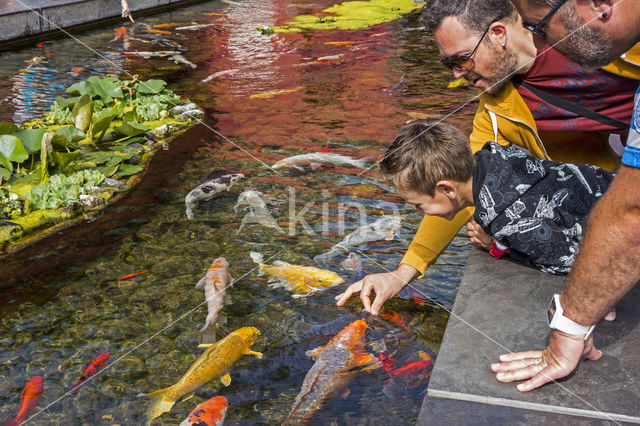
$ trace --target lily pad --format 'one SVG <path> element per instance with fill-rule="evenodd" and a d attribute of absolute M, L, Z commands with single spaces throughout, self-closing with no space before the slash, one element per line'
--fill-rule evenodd
<path fill-rule="evenodd" d="M 167 83 L 165 81 L 157 79 L 152 79 L 136 84 L 135 89 L 137 92 L 145 94 L 159 94 L 163 90 Z"/>
<path fill-rule="evenodd" d="M 19 138 L 15 136 L 11 135 L 0 135 L 0 154 L 6 159 L 10 161 L 21 163 L 28 158 L 28 153 L 22 144 Z M 9 167 L 6 166 L 6 164 L 1 164 L 10 170 L 14 170 L 9 162 Z"/>
<path fill-rule="evenodd" d="M 42 138 L 46 131 L 43 127 L 42 129 L 31 129 L 18 131 L 13 135 L 19 138 L 22 144 L 29 154 L 39 151 L 41 147 Z"/>
<path fill-rule="evenodd" d="M 127 122 L 122 125 L 117 127 L 116 130 L 120 133 L 126 136 L 136 136 L 147 132 L 150 128 L 142 124 L 134 122 Z"/>
<path fill-rule="evenodd" d="M 70 153 L 62 152 L 52 152 L 51 155 L 53 161 L 60 169 L 60 171 L 64 171 L 68 165 L 72 162 L 77 158 L 81 151 L 80 150 L 76 150 Z"/>
<path fill-rule="evenodd" d="M 0 122 L 0 135 L 10 135 L 18 131 L 20 129 L 15 124 L 8 122 Z"/>
<path fill-rule="evenodd" d="M 72 110 L 72 116 L 74 120 L 74 124 L 80 131 L 85 132 L 89 129 L 92 119 L 94 104 L 91 100 L 91 97 L 87 94 L 83 94 L 75 104 Z"/>
<path fill-rule="evenodd" d="M 139 166 L 135 165 L 126 164 L 122 164 L 118 170 L 118 171 L 114 176 L 115 178 L 119 178 L 128 176 L 133 175 L 143 170 L 143 168 Z"/>
<path fill-rule="evenodd" d="M 91 132 L 94 142 L 101 140 L 112 121 L 118 115 L 118 111 L 113 109 L 105 109 L 96 114 Z M 95 137 L 99 135 L 99 137 Z"/>
<path fill-rule="evenodd" d="M 99 96 L 106 105 L 112 102 L 114 98 L 123 98 L 123 93 L 119 86 L 115 83 L 118 81 L 116 78 L 112 77 L 101 78 L 96 76 L 92 76 L 87 80 L 93 88 L 95 95 Z"/>
<path fill-rule="evenodd" d="M 85 138 L 85 134 L 74 126 L 69 126 L 58 130 L 53 136 L 51 143 L 52 144 L 66 149 L 70 146 L 75 147 L 77 142 Z"/>
<path fill-rule="evenodd" d="M 55 103 L 61 108 L 68 108 L 73 106 L 80 98 L 81 97 L 63 98 L 59 96 L 57 97 L 56 98 Z"/>

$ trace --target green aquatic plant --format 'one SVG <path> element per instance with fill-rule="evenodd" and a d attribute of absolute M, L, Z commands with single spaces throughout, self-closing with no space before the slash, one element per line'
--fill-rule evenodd
<path fill-rule="evenodd" d="M 34 186 L 25 196 L 25 208 L 28 210 L 55 209 L 66 205 L 68 201 L 78 201 L 81 194 L 87 194 L 89 188 L 99 186 L 105 178 L 104 174 L 96 170 L 82 170 L 72 175 L 68 176 L 61 174 L 52 175 L 49 182 Z"/>
<path fill-rule="evenodd" d="M 261 27 L 257 29 L 264 34 L 276 33 L 299 32 L 305 30 L 321 30 L 334 29 L 351 30 L 367 28 L 374 25 L 394 20 L 405 14 L 424 7 L 422 3 L 411 0 L 371 0 L 369 1 L 349 1 L 335 5 L 323 11 L 327 16 L 301 15 L 297 16 L 294 21 L 288 23 L 284 26 L 274 27 Z"/>

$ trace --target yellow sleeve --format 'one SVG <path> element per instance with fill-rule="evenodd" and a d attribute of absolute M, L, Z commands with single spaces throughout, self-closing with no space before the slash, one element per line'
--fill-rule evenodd
<path fill-rule="evenodd" d="M 481 96 L 480 102 L 473 121 L 473 129 L 470 138 L 470 145 L 473 153 L 477 152 L 484 146 L 486 142 L 495 140 L 495 137 L 490 115 L 487 109 L 485 107 Z M 497 138 L 497 143 L 506 146 L 511 145 L 510 141 L 505 140 L 500 131 L 498 131 Z M 496 117 L 497 121 L 501 119 L 500 117 Z"/>
<path fill-rule="evenodd" d="M 420 226 L 413 240 L 403 258 L 401 263 L 407 264 L 420 272 L 419 278 L 423 276 L 428 266 L 433 264 L 450 243 L 464 224 L 472 217 L 474 211 L 474 207 L 468 207 L 458 213 L 452 221 L 447 220 L 436 216 L 424 216 Z"/>

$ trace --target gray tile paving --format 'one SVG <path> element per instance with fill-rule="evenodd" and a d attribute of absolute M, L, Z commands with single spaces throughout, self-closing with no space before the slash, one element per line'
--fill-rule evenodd
<path fill-rule="evenodd" d="M 519 393 L 514 385 L 497 382 L 489 367 L 503 352 L 545 348 L 548 337 L 546 310 L 551 296 L 562 288 L 564 278 L 550 275 L 503 260 L 495 260 L 486 253 L 474 248 L 471 253 L 442 343 L 428 388 L 420 424 L 432 424 L 432 416 L 425 413 L 443 409 L 443 401 L 463 401 L 483 407 L 484 412 L 497 416 L 510 412 L 515 416 L 531 411 L 541 415 L 569 416 L 598 423 L 610 421 L 640 423 L 640 324 L 640 285 L 636 287 L 617 307 L 618 318 L 612 323 L 602 322 L 596 329 L 596 344 L 605 354 L 598 362 L 582 362 L 568 380 L 550 384 L 530 393 Z"/>

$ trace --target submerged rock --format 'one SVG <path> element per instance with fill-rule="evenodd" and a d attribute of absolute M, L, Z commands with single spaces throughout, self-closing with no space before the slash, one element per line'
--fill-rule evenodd
<path fill-rule="evenodd" d="M 179 116 L 180 115 L 188 111 L 194 110 L 198 109 L 197 105 L 193 103 L 185 103 L 187 104 L 179 105 L 174 107 L 169 110 L 169 114 L 173 117 Z"/>
<path fill-rule="evenodd" d="M 187 121 L 191 119 L 200 119 L 204 117 L 204 112 L 197 109 L 187 111 L 179 115 L 177 119 L 180 121 Z"/>

